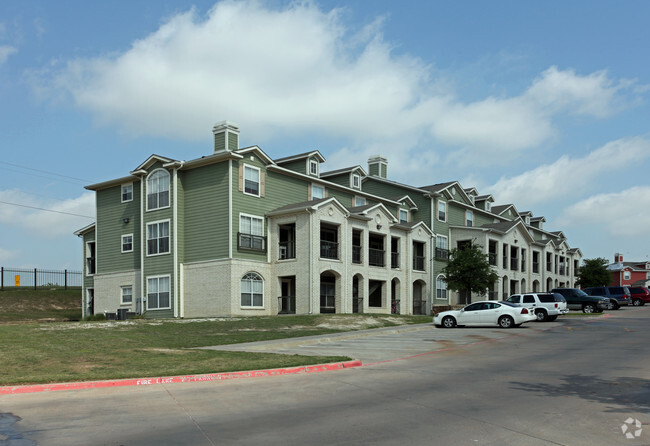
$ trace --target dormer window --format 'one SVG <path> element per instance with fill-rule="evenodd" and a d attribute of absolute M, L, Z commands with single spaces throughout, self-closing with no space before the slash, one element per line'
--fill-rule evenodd
<path fill-rule="evenodd" d="M 316 160 L 312 159 L 310 159 L 309 162 L 309 171 L 310 175 L 317 176 L 318 176 L 319 172 L 319 164 Z"/>
<path fill-rule="evenodd" d="M 530 218 L 531 217 L 527 216 L 525 218 L 525 223 L 526 225 L 530 225 Z"/>
<path fill-rule="evenodd" d="M 407 223 L 408 221 L 408 211 L 404 209 L 400 209 L 399 212 L 399 217 L 400 223 Z"/>
<path fill-rule="evenodd" d="M 352 187 L 356 189 L 360 189 L 360 183 L 361 179 L 359 175 L 355 174 L 353 174 L 352 177 Z"/>
<path fill-rule="evenodd" d="M 486 201 L 485 204 L 485 210 L 487 211 L 491 211 L 491 203 L 488 201 Z"/>

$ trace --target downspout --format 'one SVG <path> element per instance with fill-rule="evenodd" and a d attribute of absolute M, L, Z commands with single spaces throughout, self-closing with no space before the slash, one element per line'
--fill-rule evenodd
<path fill-rule="evenodd" d="M 141 246 L 140 253 L 141 251 L 140 268 L 140 316 L 146 312 L 145 307 L 145 287 L 144 264 L 144 260 L 146 245 L 146 239 L 144 218 L 145 194 L 145 183 L 140 176 L 140 195 L 141 199 L 140 208 L 140 234 Z"/>
<path fill-rule="evenodd" d="M 309 268 L 308 275 L 310 283 L 309 288 L 308 286 L 309 291 L 308 295 L 309 309 L 308 313 L 309 315 L 313 314 L 313 284 L 312 275 L 313 267 L 312 244 L 312 219 L 311 217 L 312 213 L 310 208 L 305 211 L 309 214 L 308 231 L 309 229 L 308 240 L 309 240 L 308 247 L 309 263 L 308 261 Z"/>
<path fill-rule="evenodd" d="M 174 292 L 175 300 L 177 300 L 177 305 L 174 306 L 174 318 L 183 317 L 184 313 L 183 305 L 184 305 L 182 293 L 180 293 L 179 279 L 178 248 L 179 243 L 178 236 L 178 170 L 184 166 L 185 162 L 183 160 L 174 170 L 174 195 L 173 218 L 174 222 L 173 227 L 173 241 L 174 251 L 173 255 L 174 287 Z"/>
<path fill-rule="evenodd" d="M 228 159 L 229 164 L 228 175 L 229 175 L 228 182 L 228 258 L 232 259 L 233 255 L 233 251 L 232 234 L 233 236 L 232 227 L 232 219 L 233 199 L 232 195 L 233 190 L 232 183 L 232 159 Z"/>

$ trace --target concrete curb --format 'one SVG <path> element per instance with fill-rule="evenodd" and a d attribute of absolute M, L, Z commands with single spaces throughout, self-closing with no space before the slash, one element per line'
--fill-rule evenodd
<path fill-rule="evenodd" d="M 363 366 L 361 361 L 350 361 L 336 363 L 288 368 L 234 372 L 211 374 L 178 376 L 114 380 L 96 381 L 69 383 L 56 383 L 0 387 L 0 395 L 6 395 L 67 390 L 76 390 L 114 387 L 135 386 L 178 383 L 220 381 L 235 379 L 280 376 L 324 372 Z"/>

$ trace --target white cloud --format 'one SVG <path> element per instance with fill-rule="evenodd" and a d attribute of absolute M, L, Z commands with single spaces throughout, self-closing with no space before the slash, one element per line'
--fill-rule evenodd
<path fill-rule="evenodd" d="M 11 260 L 16 258 L 20 255 L 20 251 L 14 251 L 1 248 L 0 249 L 0 265 L 5 265 Z"/>
<path fill-rule="evenodd" d="M 0 45 L 0 66 L 4 64 L 7 60 L 9 56 L 17 52 L 18 50 L 14 47 L 6 45 Z"/>
<path fill-rule="evenodd" d="M 428 147 L 441 143 L 473 151 L 514 152 L 535 147 L 555 135 L 554 118 L 558 113 L 575 113 L 601 117 L 614 113 L 618 94 L 630 85 L 613 82 L 604 71 L 585 76 L 552 67 L 542 73 L 525 92 L 509 97 L 490 97 L 473 102 L 464 102 L 420 59 L 395 52 L 383 38 L 381 17 L 364 27 L 354 29 L 345 23 L 340 10 L 323 11 L 311 2 L 296 2 L 278 11 L 254 0 L 233 1 L 218 2 L 204 18 L 191 11 L 172 17 L 156 31 L 133 43 L 129 50 L 121 54 L 69 61 L 48 85 L 51 93 L 67 90 L 78 107 L 91 113 L 103 124 L 116 126 L 133 135 L 144 134 L 205 141 L 214 122 L 227 119 L 237 122 L 250 140 L 260 144 L 262 139 L 287 133 L 324 135 L 347 139 L 354 148 L 385 144 L 395 156 L 406 157 L 415 146 Z"/>
<path fill-rule="evenodd" d="M 95 197 L 94 193 L 87 192 L 76 198 L 58 201 L 52 200 L 43 200 L 17 190 L 0 190 L 0 200 L 5 203 L 0 203 L 0 224 L 29 231 L 30 235 L 41 238 L 53 238 L 70 235 L 76 230 L 88 224 L 94 220 L 95 208 Z M 38 209 L 46 209 L 57 212 L 50 212 Z M 93 218 L 79 217 L 86 216 Z M 12 203 L 15 205 L 5 204 Z"/>
<path fill-rule="evenodd" d="M 636 186 L 620 192 L 596 195 L 579 202 L 567 208 L 557 221 L 561 224 L 568 226 L 582 226 L 586 223 L 604 225 L 609 235 L 616 237 L 641 237 L 645 242 L 650 225 L 650 186 Z"/>
<path fill-rule="evenodd" d="M 588 190 L 591 183 L 605 173 L 611 174 L 618 169 L 623 169 L 650 157 L 650 140 L 642 137 L 622 139 L 610 142 L 581 158 L 564 155 L 552 164 L 542 165 L 534 169 L 510 178 L 502 177 L 495 184 L 488 188 L 488 192 L 494 194 L 496 201 L 503 203 L 519 203 L 526 206 L 555 199 L 568 194 L 578 196 Z"/>

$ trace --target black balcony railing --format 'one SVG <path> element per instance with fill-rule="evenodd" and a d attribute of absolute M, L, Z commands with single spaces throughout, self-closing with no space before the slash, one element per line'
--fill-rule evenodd
<path fill-rule="evenodd" d="M 518 270 L 518 259 L 516 258 L 511 258 L 510 267 L 511 270 Z"/>
<path fill-rule="evenodd" d="M 440 248 L 436 248 L 435 251 L 435 258 L 439 260 L 448 260 L 449 258 L 449 251 L 448 249 Z"/>
<path fill-rule="evenodd" d="M 279 260 L 291 259 L 295 259 L 296 255 L 295 246 L 295 242 L 291 241 L 286 241 L 282 242 L 279 242 Z"/>
<path fill-rule="evenodd" d="M 425 269 L 425 257 L 423 256 L 414 256 L 413 261 L 413 269 L 419 271 L 424 271 Z"/>
<path fill-rule="evenodd" d="M 238 249 L 242 250 L 266 251 L 266 237 L 264 236 L 242 233 L 238 233 Z"/>
<path fill-rule="evenodd" d="M 369 256 L 368 263 L 372 266 L 378 266 L 382 267 L 385 266 L 385 251 L 379 249 L 369 248 L 368 252 Z"/>
<path fill-rule="evenodd" d="M 338 242 L 325 241 L 321 240 L 321 244 L 320 255 L 321 258 L 334 259 L 338 259 Z"/>
<path fill-rule="evenodd" d="M 496 253 L 490 252 L 488 255 L 489 264 L 493 266 L 497 266 L 497 255 Z"/>
<path fill-rule="evenodd" d="M 352 248 L 352 262 L 357 264 L 361 264 L 362 262 L 362 248 L 361 246 L 353 245 Z"/>
<path fill-rule="evenodd" d="M 395 252 L 392 252 L 391 255 L 391 268 L 399 268 L 399 253 Z"/>
<path fill-rule="evenodd" d="M 535 273 L 539 273 L 539 263 L 537 262 L 533 262 L 532 265 L 532 272 Z"/>

